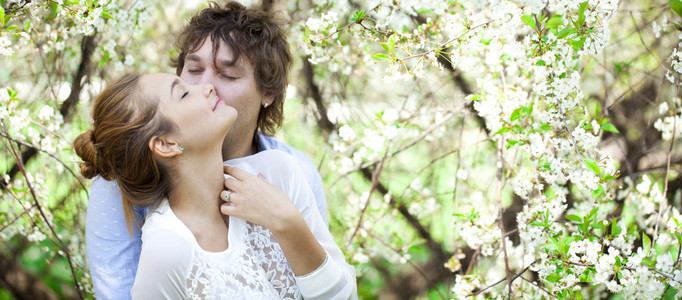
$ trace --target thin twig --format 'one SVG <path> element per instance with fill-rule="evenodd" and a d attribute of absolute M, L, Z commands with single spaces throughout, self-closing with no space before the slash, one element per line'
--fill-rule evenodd
<path fill-rule="evenodd" d="M 349 248 L 351 243 L 359 230 L 362 224 L 363 218 L 369 205 L 372 194 L 376 189 L 380 175 L 383 170 L 383 166 L 388 156 L 389 151 L 391 143 L 390 140 L 387 144 L 383 158 L 379 163 L 377 168 L 373 172 L 371 180 L 371 186 L 362 210 L 358 219 L 358 221 L 352 234 L 348 240 L 346 244 L 346 248 Z"/>
<path fill-rule="evenodd" d="M 34 201 L 35 206 L 40 214 L 43 220 L 59 243 L 58 245 L 66 256 L 77 292 L 80 299 L 84 299 L 84 295 L 82 293 L 82 289 L 78 280 L 69 250 L 65 245 L 50 222 L 38 200 L 38 198 L 30 181 L 26 170 L 24 167 L 21 157 L 14 146 L 10 146 L 11 153 L 15 160 L 20 171 L 26 180 L 26 184 Z M 0 122 L 6 135 L 10 135 L 4 122 Z"/>
<path fill-rule="evenodd" d="M 443 49 L 452 42 L 459 39 L 466 34 L 475 29 L 486 26 L 491 23 L 495 21 L 494 20 L 490 20 L 488 21 L 472 27 L 468 29 L 457 37 L 454 37 L 425 52 L 418 54 L 413 55 L 406 57 L 396 59 L 399 61 L 405 61 L 413 58 L 422 57 L 432 52 L 439 51 Z"/>
<path fill-rule="evenodd" d="M 502 155 L 502 148 L 503 138 L 498 140 L 497 158 L 498 162 L 497 175 L 497 183 L 498 185 L 497 189 L 498 211 L 498 217 L 501 236 L 501 240 L 504 257 L 505 269 L 506 273 L 506 277 L 508 285 L 508 298 L 510 298 L 512 294 L 511 283 L 511 272 L 509 266 L 509 262 L 508 255 L 506 247 L 506 237 L 504 227 L 503 216 L 502 195 L 503 185 L 504 185 L 502 177 L 503 170 Z"/>
<path fill-rule="evenodd" d="M 498 281 L 486 287 L 485 288 L 474 293 L 472 293 L 466 296 L 467 297 L 475 296 L 482 293 L 487 290 L 508 279 L 504 278 L 503 278 Z M 512 283 L 515 280 L 523 274 L 534 264 L 540 260 L 536 259 L 535 261 L 531 263 L 520 272 L 514 276 L 511 280 Z"/>
<path fill-rule="evenodd" d="M 76 174 L 69 165 L 68 165 L 56 155 L 45 150 L 41 148 L 27 142 L 16 139 L 3 132 L 0 132 L 0 137 L 3 137 L 18 144 L 36 149 L 38 151 L 46 154 L 58 162 L 65 167 L 68 172 L 79 182 L 79 184 L 86 193 L 86 197 L 90 197 L 88 191 L 81 177 Z"/>
<path fill-rule="evenodd" d="M 431 286 L 434 289 L 438 292 L 442 299 L 448 299 L 440 290 L 433 280 L 428 277 L 421 268 L 420 268 L 409 259 L 406 259 L 406 262 L 418 272 Z M 386 247 L 392 250 L 398 254 L 402 256 L 402 254 L 400 250 L 394 248 L 382 239 L 374 234 L 369 230 L 363 226 L 362 229 L 370 236 Z"/>
<path fill-rule="evenodd" d="M 559 298 L 548 291 L 544 288 L 540 286 L 536 283 L 527 279 L 526 278 L 521 276 L 520 278 L 523 280 L 528 282 L 546 293 L 550 296 L 556 299 L 558 299 Z"/>

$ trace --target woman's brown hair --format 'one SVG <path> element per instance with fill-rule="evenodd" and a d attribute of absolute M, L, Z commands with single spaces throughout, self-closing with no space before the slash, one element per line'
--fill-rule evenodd
<path fill-rule="evenodd" d="M 215 58 L 220 45 L 219 41 L 224 42 L 233 55 L 231 65 L 237 63 L 242 56 L 246 56 L 254 67 L 254 76 L 260 89 L 264 94 L 273 96 L 273 103 L 266 109 L 261 109 L 258 117 L 257 126 L 265 135 L 273 135 L 281 125 L 283 118 L 283 103 L 288 82 L 288 74 L 293 60 L 282 26 L 282 22 L 277 20 L 274 15 L 260 9 L 247 8 L 237 2 L 228 2 L 221 8 L 218 4 L 211 2 L 208 7 L 193 17 L 178 37 L 177 44 L 180 51 L 179 56 L 171 61 L 171 66 L 175 67 L 177 75 L 181 74 L 187 56 L 200 48 L 208 37 L 213 43 L 212 54 Z"/>
<path fill-rule="evenodd" d="M 167 193 L 169 183 L 166 171 L 155 159 L 148 143 L 152 137 L 167 134 L 173 129 L 172 123 L 157 112 L 157 99 L 151 99 L 140 90 L 139 85 L 140 74 L 127 74 L 106 88 L 95 100 L 92 112 L 93 125 L 91 129 L 79 135 L 74 142 L 75 152 L 84 160 L 80 165 L 80 172 L 87 178 L 92 178 L 98 175 L 107 181 L 116 180 L 122 196 L 123 207 L 129 232 L 132 234 L 133 224 L 140 225 L 134 210 L 135 206 L 144 207 L 153 206 L 159 203 Z"/>

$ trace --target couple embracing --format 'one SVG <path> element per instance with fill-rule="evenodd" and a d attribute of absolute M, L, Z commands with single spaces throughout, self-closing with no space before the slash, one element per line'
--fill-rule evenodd
<path fill-rule="evenodd" d="M 92 110 L 93 126 L 74 141 L 74 149 L 83 160 L 81 171 L 87 178 L 94 178 L 88 208 L 86 230 L 87 255 L 96 296 L 102 299 L 338 299 L 357 298 L 355 273 L 328 231 L 325 200 L 320 175 L 309 157 L 270 136 L 281 125 L 285 89 L 292 58 L 281 27 L 270 14 L 231 1 L 222 7 L 212 4 L 192 18 L 178 39 L 179 55 L 174 62 L 177 74 L 128 74 L 109 85 L 96 99 Z"/>

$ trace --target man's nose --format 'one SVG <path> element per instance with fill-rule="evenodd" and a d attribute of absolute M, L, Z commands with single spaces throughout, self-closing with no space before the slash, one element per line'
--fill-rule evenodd
<path fill-rule="evenodd" d="M 198 83 L 199 84 L 213 84 L 213 83 L 215 79 L 215 73 L 207 70 L 208 71 L 203 72 L 202 77 L 201 75 L 200 80 Z"/>

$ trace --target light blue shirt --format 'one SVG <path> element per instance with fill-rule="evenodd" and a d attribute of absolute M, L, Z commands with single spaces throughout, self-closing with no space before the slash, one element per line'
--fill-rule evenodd
<path fill-rule="evenodd" d="M 128 233 L 122 206 L 121 196 L 115 181 L 107 181 L 98 177 L 92 182 L 87 212 L 86 229 L 86 237 L 87 257 L 95 293 L 97 299 L 131 299 L 130 291 L 135 279 L 141 248 L 141 233 L 139 228 L 134 228 L 133 237 Z M 316 203 L 324 221 L 328 225 L 326 198 L 324 194 L 320 175 L 315 164 L 303 153 L 271 137 L 265 136 L 259 132 L 258 141 L 259 151 L 270 149 L 276 149 L 289 153 L 297 162 L 314 194 Z M 149 209 L 140 208 L 136 210 L 139 219 L 143 219 Z"/>

